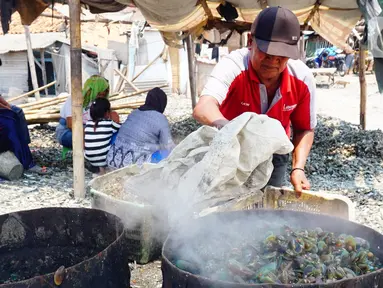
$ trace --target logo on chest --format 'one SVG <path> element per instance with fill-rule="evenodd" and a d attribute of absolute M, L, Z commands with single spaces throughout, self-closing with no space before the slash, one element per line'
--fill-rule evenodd
<path fill-rule="evenodd" d="M 288 105 L 284 104 L 283 106 L 283 110 L 284 112 L 289 111 L 291 111 L 295 109 L 297 105 L 297 104 L 292 105 Z"/>
<path fill-rule="evenodd" d="M 241 105 L 249 107 L 250 105 L 250 103 L 242 102 L 241 101 Z"/>

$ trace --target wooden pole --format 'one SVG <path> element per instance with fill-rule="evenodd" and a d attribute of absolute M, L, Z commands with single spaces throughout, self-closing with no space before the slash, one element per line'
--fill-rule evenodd
<path fill-rule="evenodd" d="M 166 48 L 166 46 L 165 46 L 162 52 L 154 59 L 142 70 L 135 76 L 132 78 L 131 82 L 133 82 L 145 71 L 156 61 L 162 56 Z"/>
<path fill-rule="evenodd" d="M 363 130 L 367 129 L 366 128 L 366 106 L 367 98 L 366 100 L 367 94 L 366 89 L 365 68 L 365 51 L 363 46 L 361 43 L 359 53 L 359 72 L 360 92 L 360 124 Z"/>
<path fill-rule="evenodd" d="M 136 103 L 131 103 L 119 104 L 111 105 L 111 109 L 114 110 L 118 110 L 128 108 L 135 109 L 141 106 L 145 103 L 145 101 L 141 101 Z"/>
<path fill-rule="evenodd" d="M 74 194 L 76 197 L 83 198 L 85 197 L 85 178 L 83 142 L 84 142 L 82 117 L 83 113 L 83 98 L 81 90 L 82 90 L 82 65 L 81 34 L 81 27 L 80 12 L 81 14 L 80 0 L 69 0 L 70 14 L 70 40 L 71 45 L 70 49 L 71 67 L 71 84 L 72 106 L 72 124 L 73 168 L 73 174 Z"/>
<path fill-rule="evenodd" d="M 118 100 L 129 97 L 138 96 L 136 95 L 143 94 L 148 92 L 153 89 L 151 88 L 143 90 L 137 92 L 129 93 L 131 94 L 120 95 L 116 94 L 118 95 L 109 96 L 109 100 L 110 102 Z M 166 84 L 158 86 L 158 88 L 163 88 L 168 86 L 168 84 Z"/>
<path fill-rule="evenodd" d="M 30 106 L 24 109 L 25 111 L 32 110 L 43 109 L 41 108 L 49 107 L 60 104 L 65 102 L 67 100 L 64 98 L 60 98 L 62 99 L 53 98 L 56 100 L 54 101 L 48 102 L 39 104 L 34 106 Z"/>
<path fill-rule="evenodd" d="M 58 113 L 60 112 L 60 108 L 53 108 L 50 110 L 45 110 L 41 109 L 33 110 L 25 110 L 24 113 L 26 115 L 30 115 L 47 114 L 53 114 Z"/>
<path fill-rule="evenodd" d="M 25 115 L 26 120 L 28 124 L 46 123 L 53 122 L 57 122 L 60 118 L 60 114 L 58 113 L 54 114 L 35 114 Z M 75 194 L 76 196 L 76 192 L 75 190 Z"/>
<path fill-rule="evenodd" d="M 45 54 L 45 49 L 40 49 L 41 67 L 42 72 L 43 84 L 44 86 L 47 85 L 47 75 L 46 71 Z M 45 88 L 45 95 L 48 96 L 48 88 Z"/>
<path fill-rule="evenodd" d="M 59 99 L 65 99 L 64 102 L 68 96 L 68 94 L 64 95 L 61 95 L 53 98 L 45 99 L 42 100 L 29 103 L 23 104 L 18 105 L 18 107 L 25 109 L 23 110 L 30 109 L 36 109 L 33 107 L 40 105 L 40 104 L 44 104 L 54 102 Z"/>
<path fill-rule="evenodd" d="M 30 34 L 29 26 L 25 25 L 24 26 L 25 34 L 27 47 L 28 57 L 28 59 L 30 71 L 31 76 L 32 84 L 34 90 L 38 89 L 38 84 L 34 59 Z M 36 101 L 40 100 L 40 95 L 39 91 L 36 91 L 35 94 Z"/>
<path fill-rule="evenodd" d="M 55 81 L 52 82 L 46 85 L 39 88 L 33 90 L 26 93 L 12 98 L 6 101 L 8 102 L 12 102 L 18 100 L 18 99 L 26 97 L 35 93 L 39 93 L 39 91 L 44 90 L 44 89 L 49 87 L 55 84 L 57 82 Z M 36 99 L 36 101 L 40 101 L 40 99 Z"/>
<path fill-rule="evenodd" d="M 130 81 L 129 80 L 124 74 L 117 69 L 114 69 L 115 72 L 120 75 L 120 77 L 130 85 L 135 91 L 139 91 L 139 89 Z"/>
<path fill-rule="evenodd" d="M 192 37 L 190 34 L 186 39 L 187 51 L 188 56 L 189 74 L 190 89 L 191 93 L 192 107 L 194 109 L 196 105 L 196 86 L 195 67 L 195 61 Z"/>

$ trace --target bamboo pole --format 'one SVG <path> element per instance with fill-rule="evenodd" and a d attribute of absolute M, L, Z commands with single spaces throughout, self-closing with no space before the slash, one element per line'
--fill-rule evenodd
<path fill-rule="evenodd" d="M 132 109 L 122 109 L 114 111 L 116 112 L 120 115 L 128 115 L 134 110 Z"/>
<path fill-rule="evenodd" d="M 39 101 L 29 103 L 18 105 L 18 107 L 25 109 L 35 109 L 32 107 L 47 103 L 54 102 L 59 99 L 67 99 L 68 95 L 61 95 L 56 97 L 47 99 L 43 99 Z"/>
<path fill-rule="evenodd" d="M 46 70 L 45 53 L 45 49 L 40 49 L 41 67 L 42 72 L 43 84 L 44 86 L 47 85 L 47 75 Z M 45 95 L 47 96 L 49 95 L 48 88 L 45 88 Z"/>
<path fill-rule="evenodd" d="M 44 114 L 54 114 L 59 112 L 60 110 L 60 108 L 52 108 L 54 109 L 46 110 L 25 110 L 24 113 L 26 115 Z"/>
<path fill-rule="evenodd" d="M 192 104 L 192 108 L 194 109 L 196 105 L 196 86 L 195 67 L 195 61 L 192 37 L 190 34 L 186 39 L 187 51 L 188 56 L 189 76 L 190 87 Z"/>
<path fill-rule="evenodd" d="M 37 121 L 41 120 L 42 121 L 46 121 L 42 123 L 44 123 L 48 120 L 54 121 L 52 120 L 58 121 L 60 117 L 60 114 L 58 113 L 54 113 L 56 114 L 39 114 L 25 115 L 25 117 L 28 123 L 30 122 L 28 121 Z"/>
<path fill-rule="evenodd" d="M 76 197 L 83 198 L 85 197 L 85 179 L 84 156 L 83 141 L 84 143 L 83 126 L 82 118 L 83 110 L 83 97 L 81 92 L 82 88 L 82 65 L 81 34 L 81 25 L 80 12 L 81 14 L 80 0 L 69 0 L 70 14 L 70 41 L 71 45 L 70 49 L 71 67 L 71 84 L 72 106 L 72 119 L 73 163 L 73 172 L 74 194 Z"/>
<path fill-rule="evenodd" d="M 166 46 L 165 46 L 162 52 L 154 59 L 142 70 L 134 77 L 132 78 L 131 82 L 133 82 L 144 72 L 154 63 L 161 57 L 162 57 L 163 54 L 165 50 Z"/>
<path fill-rule="evenodd" d="M 139 102 L 141 103 L 129 103 L 114 105 L 111 106 L 111 109 L 116 110 L 127 108 L 130 108 L 135 109 L 141 106 L 146 102 L 144 101 Z"/>
<path fill-rule="evenodd" d="M 33 89 L 35 90 L 38 88 L 38 84 L 34 59 L 30 34 L 29 26 L 25 25 L 24 26 L 25 34 L 27 47 L 28 59 L 31 77 Z M 38 90 L 34 93 L 35 95 L 36 101 L 40 100 L 40 94 Z"/>
<path fill-rule="evenodd" d="M 366 95 L 367 97 L 366 89 L 365 68 L 365 50 L 363 46 L 364 45 L 360 45 L 359 58 L 359 72 L 360 92 L 360 124 L 363 130 L 367 129 L 366 128 L 366 101 L 367 103 Z"/>
<path fill-rule="evenodd" d="M 138 92 L 140 90 L 130 81 L 128 81 L 130 80 L 117 69 L 114 69 L 114 71 L 118 73 L 123 80 L 124 81 L 126 81 L 132 88 Z"/>
<path fill-rule="evenodd" d="M 55 81 L 52 82 L 46 85 L 41 87 L 28 92 L 13 98 L 12 98 L 6 101 L 11 102 L 18 100 L 18 99 L 26 97 L 40 91 L 53 85 L 57 82 Z M 36 97 L 36 102 L 40 101 L 40 97 L 38 100 Z"/>
<path fill-rule="evenodd" d="M 118 81 L 115 88 L 116 88 L 115 91 L 120 92 L 122 89 L 123 91 L 122 87 L 123 83 L 123 79 L 120 77 L 118 80 Z M 127 67 L 125 67 L 122 69 L 122 73 L 125 77 L 127 73 Z"/>
<path fill-rule="evenodd" d="M 136 95 L 143 94 L 148 92 L 153 89 L 152 88 L 146 89 L 137 92 L 129 93 L 131 94 L 118 95 L 114 96 L 114 95 L 109 97 L 109 100 L 110 102 L 118 100 L 129 97 L 138 96 Z M 168 84 L 163 84 L 165 85 L 158 86 L 158 88 L 163 88 L 168 86 Z"/>
<path fill-rule="evenodd" d="M 38 105 L 31 106 L 24 109 L 26 111 L 31 110 L 35 110 L 47 107 L 49 107 L 51 106 L 60 104 L 66 101 L 66 99 L 55 99 L 55 101 L 51 101 L 47 103 L 43 103 Z"/>

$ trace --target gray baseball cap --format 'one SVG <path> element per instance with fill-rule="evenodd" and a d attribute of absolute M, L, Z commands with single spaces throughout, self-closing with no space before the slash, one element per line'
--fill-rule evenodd
<path fill-rule="evenodd" d="M 298 20 L 294 13 L 288 9 L 279 6 L 277 7 L 270 7 L 261 11 L 253 23 L 251 29 L 252 38 L 254 38 L 258 48 L 263 52 L 270 55 L 288 57 L 288 58 L 297 59 L 299 58 L 298 43 L 300 36 L 300 25 Z"/>

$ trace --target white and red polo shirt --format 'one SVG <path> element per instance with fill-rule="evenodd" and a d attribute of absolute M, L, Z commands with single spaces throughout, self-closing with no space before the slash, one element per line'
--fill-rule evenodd
<path fill-rule="evenodd" d="M 247 47 L 230 53 L 230 55 L 224 58 L 216 65 L 203 90 L 200 96 L 213 96 L 220 103 L 220 110 L 224 117 L 231 120 L 245 112 L 254 112 L 258 114 L 265 114 L 272 118 L 279 120 L 284 128 L 289 138 L 291 133 L 290 128 L 290 122 L 295 130 L 309 130 L 314 129 L 317 123 L 315 100 L 315 83 L 313 75 L 307 66 L 301 60 L 288 60 L 286 69 L 282 73 L 280 86 L 273 99 L 270 106 L 265 85 L 261 84 L 250 62 L 250 51 Z"/>

